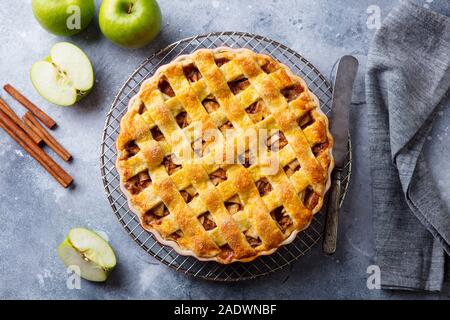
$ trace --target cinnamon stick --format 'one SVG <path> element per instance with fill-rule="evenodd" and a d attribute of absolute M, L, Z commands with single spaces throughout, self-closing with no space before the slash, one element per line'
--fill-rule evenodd
<path fill-rule="evenodd" d="M 50 173 L 62 186 L 66 188 L 73 182 L 73 178 L 65 171 L 34 142 L 30 137 L 1 110 L 0 111 L 0 127 L 2 128 L 35 159 L 41 164 L 44 169 Z"/>
<path fill-rule="evenodd" d="M 48 132 L 30 112 L 26 112 L 22 118 L 26 125 L 28 125 L 36 134 L 42 138 L 46 145 L 52 149 L 59 157 L 65 161 L 69 161 L 72 157 L 70 153 Z"/>
<path fill-rule="evenodd" d="M 49 116 L 24 96 L 13 87 L 9 84 L 5 84 L 7 85 L 4 85 L 4 90 L 16 100 L 20 103 L 32 113 L 39 119 L 50 129 L 51 129 L 56 126 L 56 122 Z"/>
<path fill-rule="evenodd" d="M 0 97 L 0 110 L 1 110 L 10 117 L 10 119 L 14 121 L 17 125 L 21 127 L 23 131 L 25 131 L 33 140 L 38 145 L 42 143 L 43 139 L 32 130 L 24 123 L 23 123 L 13 110 L 7 105 L 5 101 L 3 101 Z"/>

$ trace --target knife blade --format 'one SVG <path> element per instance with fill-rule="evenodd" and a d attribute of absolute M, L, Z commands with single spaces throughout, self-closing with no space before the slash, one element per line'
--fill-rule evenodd
<path fill-rule="evenodd" d="M 354 56 L 346 55 L 341 58 L 338 65 L 335 77 L 332 99 L 332 106 L 330 118 L 330 131 L 334 139 L 333 156 L 335 162 L 335 166 L 331 176 L 331 182 L 326 217 L 325 231 L 323 245 L 323 251 L 328 254 L 333 254 L 336 250 L 339 204 L 341 189 L 341 175 L 347 160 L 348 148 L 349 122 L 349 112 L 351 101 L 354 81 L 358 70 L 358 61 Z"/>

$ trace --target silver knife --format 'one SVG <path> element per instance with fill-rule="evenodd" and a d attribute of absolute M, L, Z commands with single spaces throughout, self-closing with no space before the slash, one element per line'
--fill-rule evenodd
<path fill-rule="evenodd" d="M 339 206 L 339 202 L 341 190 L 341 175 L 347 160 L 348 148 L 349 122 L 349 111 L 351 100 L 354 81 L 357 73 L 358 66 L 358 62 L 356 58 L 347 54 L 341 58 L 338 65 L 336 73 L 332 98 L 332 106 L 330 120 L 330 130 L 334 140 L 333 154 L 335 166 L 331 176 L 331 184 L 329 194 L 326 216 L 326 220 L 323 247 L 323 251 L 328 254 L 333 254 L 336 249 L 338 220 Z"/>

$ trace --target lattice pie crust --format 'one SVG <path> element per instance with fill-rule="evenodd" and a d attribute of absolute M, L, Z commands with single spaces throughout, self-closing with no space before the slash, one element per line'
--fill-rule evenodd
<path fill-rule="evenodd" d="M 244 49 L 221 48 L 204 49 L 179 57 L 169 64 L 159 68 L 155 74 L 142 85 L 139 93 L 131 101 L 121 122 L 117 145 L 118 156 L 116 165 L 120 176 L 122 190 L 128 199 L 130 209 L 138 216 L 143 227 L 154 234 L 158 241 L 173 248 L 182 255 L 191 255 L 201 260 L 213 260 L 220 263 L 247 262 L 261 255 L 271 254 L 279 247 L 292 241 L 298 232 L 308 227 L 314 215 L 322 207 L 324 195 L 328 188 L 333 165 L 332 152 L 333 140 L 328 129 L 328 120 L 321 111 L 317 97 L 310 92 L 305 82 L 290 71 L 288 67 L 267 56 Z M 252 155 L 247 151 L 239 156 L 242 164 L 225 164 L 215 160 L 215 150 L 244 138 L 239 134 L 249 128 L 258 129 L 279 130 L 278 134 L 267 142 L 269 155 L 277 156 L 279 167 L 276 174 L 265 175 L 258 161 L 250 161 Z M 201 141 L 200 146 L 198 161 L 173 161 L 173 146 L 194 146 L 193 126 L 199 122 L 203 129 L 233 130 L 236 134 L 233 139 L 226 139 Z M 272 149 L 270 144 L 277 140 L 277 149 Z"/>

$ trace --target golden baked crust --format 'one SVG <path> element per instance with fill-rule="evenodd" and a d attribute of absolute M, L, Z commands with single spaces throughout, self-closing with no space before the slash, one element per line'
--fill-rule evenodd
<path fill-rule="evenodd" d="M 180 254 L 192 255 L 201 260 L 212 260 L 222 263 L 250 261 L 259 256 L 273 253 L 277 248 L 292 241 L 298 232 L 309 226 L 313 216 L 322 207 L 324 194 L 328 188 L 333 164 L 331 153 L 333 141 L 328 129 L 328 120 L 320 109 L 318 99 L 308 89 L 306 83 L 284 65 L 265 55 L 255 53 L 247 49 L 201 49 L 189 55 L 185 55 L 162 67 L 142 85 L 139 94 L 130 101 L 127 112 L 122 119 L 117 144 L 118 155 L 116 165 L 120 175 L 121 187 L 128 199 L 130 209 L 137 214 L 143 227 L 154 234 L 157 240 L 172 247 Z M 238 142 L 247 139 L 246 131 L 264 129 L 278 133 L 265 143 L 270 164 L 277 159 L 277 172 L 268 174 L 264 169 L 264 164 L 246 149 L 235 157 L 241 159 L 240 163 L 224 163 L 220 150 L 230 146 L 233 150 Z M 233 135 L 219 134 L 219 138 L 194 140 L 194 129 L 199 123 L 203 131 L 210 130 L 224 133 L 231 128 Z M 198 155 L 195 161 L 188 161 L 173 154 L 182 147 Z"/>

